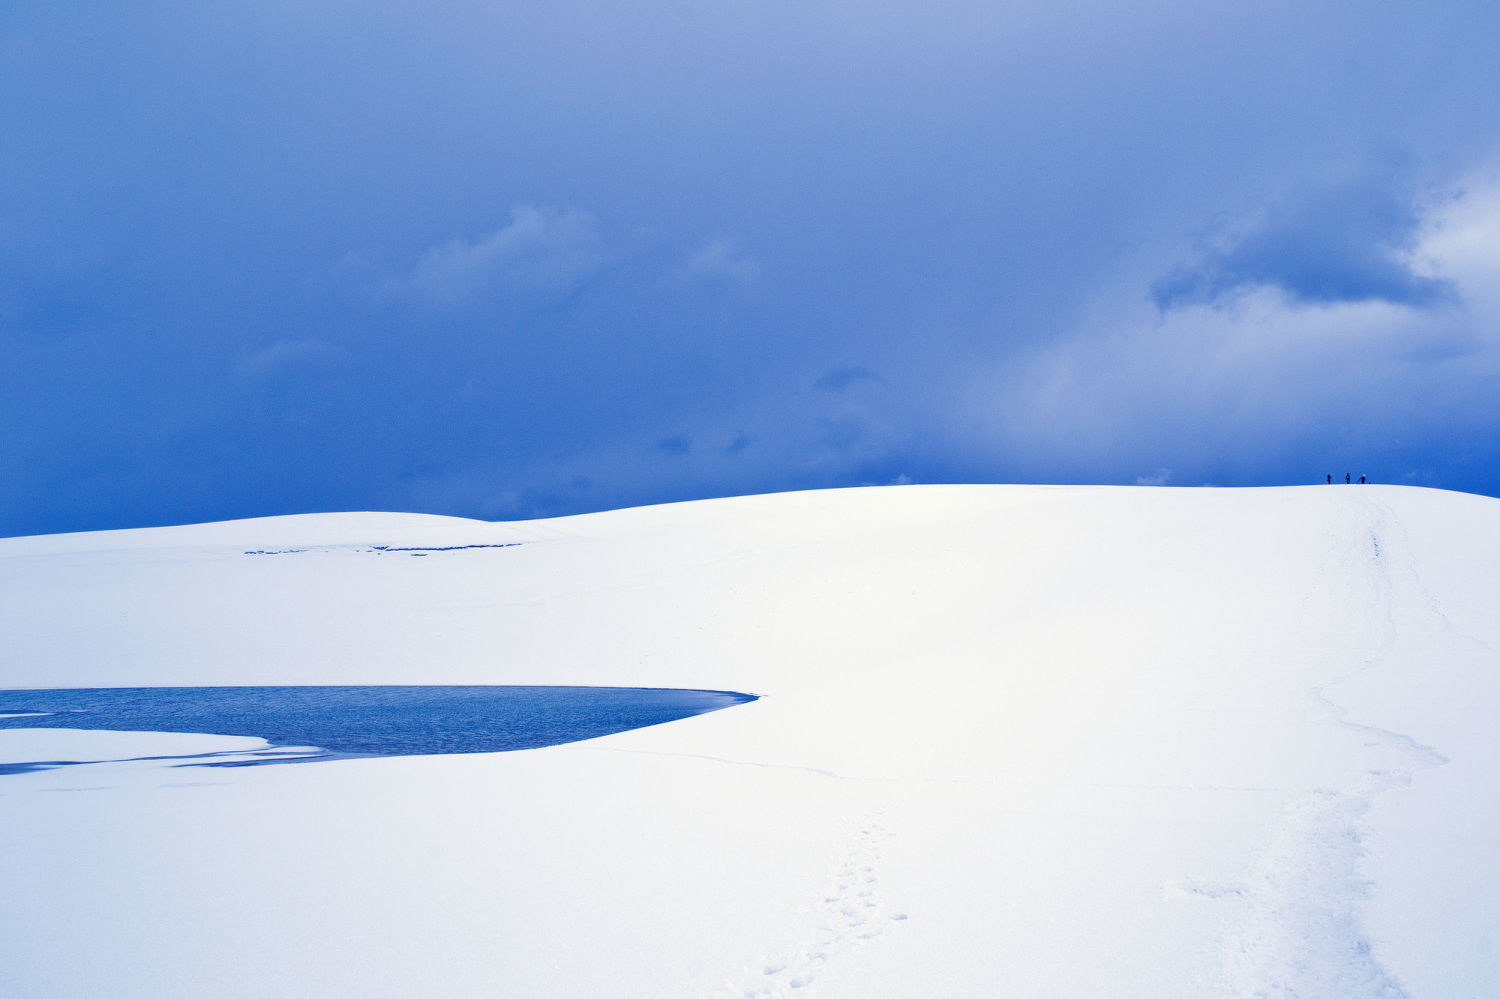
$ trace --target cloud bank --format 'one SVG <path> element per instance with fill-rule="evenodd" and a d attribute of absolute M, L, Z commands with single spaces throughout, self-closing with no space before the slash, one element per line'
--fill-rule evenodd
<path fill-rule="evenodd" d="M 1192 261 L 1154 283 L 1152 291 L 1157 306 L 1164 310 L 1188 304 L 1216 304 L 1247 290 L 1276 287 L 1291 301 L 1309 304 L 1379 301 L 1416 308 L 1430 308 L 1453 300 L 1454 290 L 1448 282 L 1417 272 L 1414 258 L 1421 220 L 1412 191 L 1381 175 L 1298 192 L 1294 199 L 1270 205 L 1237 231 L 1213 233 Z"/>
<path fill-rule="evenodd" d="M 1500 9 L 1493 4 L 1223 3 L 1210 19 L 1182 0 L 1070 7 L 1050 3 L 730 5 L 429 2 L 73 7 L 19 0 L 0 16 L 0 422 L 0 535 L 317 511 L 379 508 L 517 518 L 735 493 L 901 481 L 1037 481 L 1246 485 L 1314 481 L 1346 464 L 1379 478 L 1500 494 L 1500 435 L 1495 432 L 1497 190 Z"/>

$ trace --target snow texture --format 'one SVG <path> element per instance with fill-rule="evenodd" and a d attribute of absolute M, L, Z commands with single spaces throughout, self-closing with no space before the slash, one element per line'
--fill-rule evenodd
<path fill-rule="evenodd" d="M 294 766 L 209 769 L 142 757 L 256 751 L 258 740 L 44 729 L 0 733 L 0 985 L 3 996 L 873 996 L 1459 998 L 1500 995 L 1500 744 L 1492 728 L 1500 700 L 1500 501 L 1432 490 L 1371 486 L 1224 490 L 983 486 L 911 487 L 747 497 L 508 525 L 394 514 L 337 514 L 0 541 L 0 687 L 317 683 L 538 683 L 713 688 L 764 694 L 756 703 L 588 742 L 519 753 L 350 760 Z M 101 762 L 49 770 L 31 765 L 60 758 Z"/>

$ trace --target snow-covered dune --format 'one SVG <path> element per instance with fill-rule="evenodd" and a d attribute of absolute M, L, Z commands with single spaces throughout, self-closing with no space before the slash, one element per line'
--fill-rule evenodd
<path fill-rule="evenodd" d="M 1218 490 L 981 486 L 911 487 L 746 497 L 508 525 L 395 514 L 337 514 L 0 541 L 0 687 L 244 684 L 499 683 L 676 686 L 760 693 L 755 703 L 590 742 L 510 754 L 375 759 L 229 770 L 117 761 L 0 776 L 0 996 L 574 996 L 1463 997 L 1500 995 L 1500 500 L 1429 490 L 1375 486 Z M 0 732 L 0 763 L 32 761 L 72 743 L 76 758 L 124 760 L 155 735 Z"/>

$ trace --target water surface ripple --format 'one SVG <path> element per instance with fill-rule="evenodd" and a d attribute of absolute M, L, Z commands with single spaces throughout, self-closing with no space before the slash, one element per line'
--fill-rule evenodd
<path fill-rule="evenodd" d="M 537 748 L 597 737 L 684 718 L 757 699 L 752 695 L 724 691 L 656 688 L 471 685 L 414 685 L 406 686 L 267 686 L 92 688 L 0 690 L 0 728 L 56 728 L 252 736 L 281 747 L 318 747 L 320 759 L 333 756 L 480 753 Z M 219 762 L 272 762 L 273 758 Z"/>

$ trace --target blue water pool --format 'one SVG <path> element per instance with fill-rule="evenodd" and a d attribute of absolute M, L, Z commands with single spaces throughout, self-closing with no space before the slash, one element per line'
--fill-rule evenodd
<path fill-rule="evenodd" d="M 757 699 L 752 695 L 724 691 L 646 688 L 493 686 L 316 686 L 88 688 L 0 691 L 0 717 L 0 728 L 57 728 L 211 734 L 260 737 L 277 747 L 318 747 L 318 755 L 298 754 L 297 759 L 361 755 L 406 755 L 499 752 L 557 745 L 667 722 Z M 250 761 L 228 759 L 204 762 L 242 763 Z"/>

